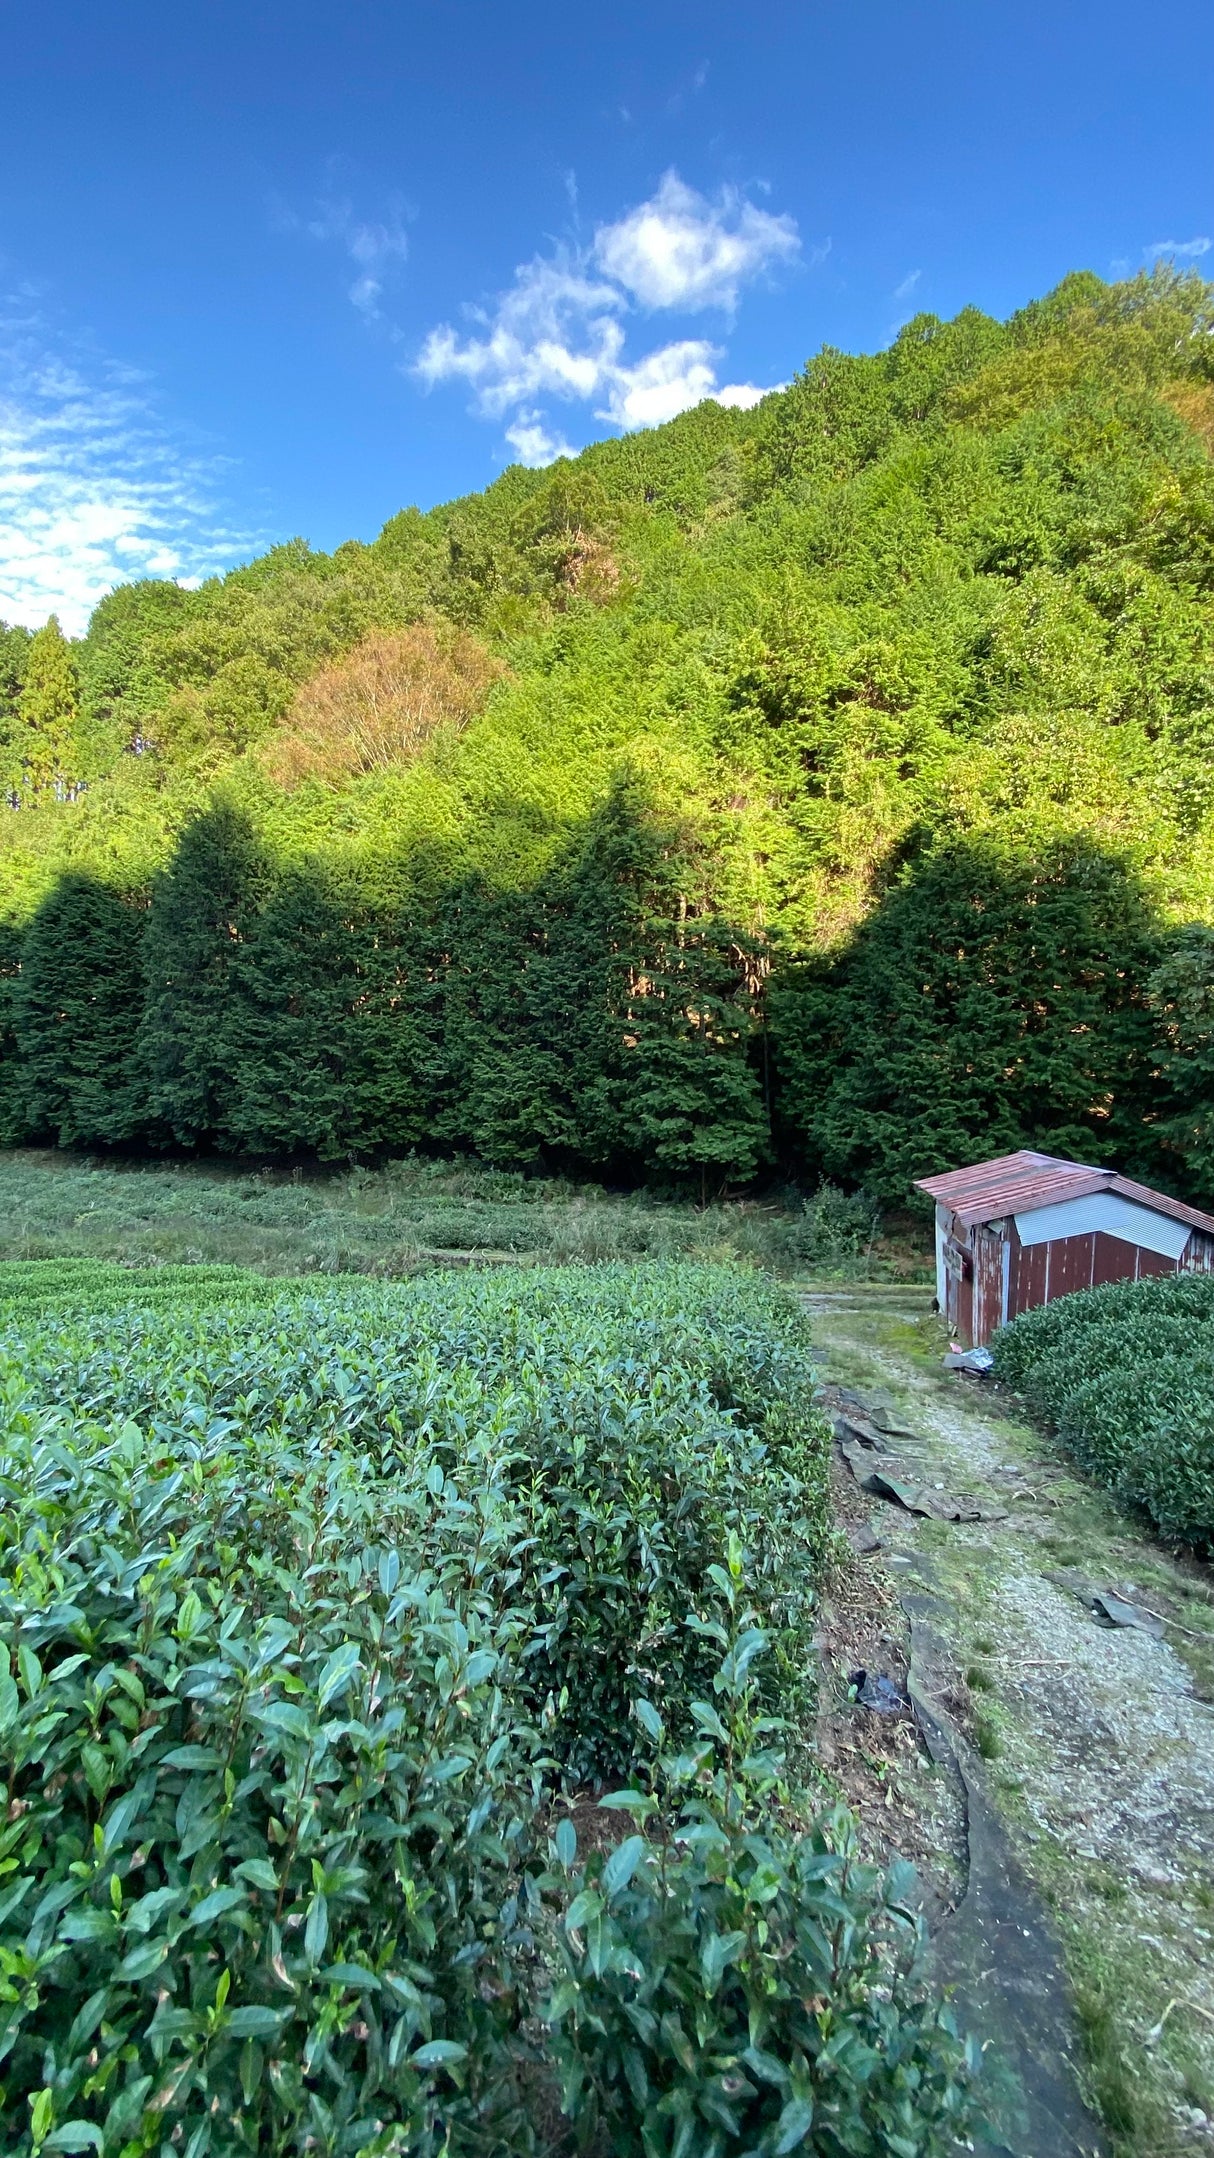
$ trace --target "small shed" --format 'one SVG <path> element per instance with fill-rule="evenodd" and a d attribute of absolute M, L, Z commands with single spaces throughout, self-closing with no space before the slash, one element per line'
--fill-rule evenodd
<path fill-rule="evenodd" d="M 967 1348 L 985 1344 L 996 1329 L 1024 1311 L 1079 1289 L 1184 1270 L 1214 1271 L 1214 1217 L 1114 1172 L 1027 1150 L 917 1181 L 916 1187 L 935 1200 L 937 1298 L 954 1336 Z"/>

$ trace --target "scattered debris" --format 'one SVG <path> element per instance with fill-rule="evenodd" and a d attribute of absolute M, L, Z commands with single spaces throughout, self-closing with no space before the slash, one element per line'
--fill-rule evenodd
<path fill-rule="evenodd" d="M 883 1539 L 867 1524 L 860 1521 L 847 1525 L 847 1535 L 852 1551 L 859 1556 L 869 1555 L 883 1549 Z"/>
<path fill-rule="evenodd" d="M 894 1715 L 910 1712 L 910 1702 L 904 1691 L 885 1674 L 870 1673 L 861 1667 L 849 1675 L 849 1690 L 859 1705 L 877 1714 Z"/>
<path fill-rule="evenodd" d="M 890 1436 L 916 1439 L 920 1436 L 913 1429 L 898 1421 L 894 1414 L 880 1405 L 869 1407 L 868 1414 L 869 1420 L 883 1433 Z"/>
<path fill-rule="evenodd" d="M 1175 1624 L 1137 1600 L 1137 1592 L 1132 1584 L 1122 1583 L 1115 1589 L 1106 1588 L 1071 1569 L 1061 1569 L 1044 1576 L 1075 1596 L 1104 1627 L 1137 1630 L 1157 1639 L 1163 1637 L 1165 1624 Z"/>
<path fill-rule="evenodd" d="M 919 1440 L 921 1435 L 900 1420 L 894 1410 L 882 1401 L 867 1401 L 852 1390 L 831 1382 L 820 1385 L 814 1397 L 829 1415 L 841 1415 L 844 1421 L 854 1421 L 874 1428 L 884 1435 Z"/>
<path fill-rule="evenodd" d="M 1176 2009 L 1183 2008 L 1214 2023 L 1214 2012 L 1197 2002 L 1176 1997 L 1169 2001 L 1160 2019 L 1145 2035 L 1143 2044 L 1150 2049 L 1159 2043 L 1168 2020 Z"/>
<path fill-rule="evenodd" d="M 1099 1591 L 1091 1597 L 1091 1606 L 1095 1615 L 1110 1627 L 1129 1628 L 1141 1631 L 1159 1639 L 1163 1633 L 1163 1624 L 1155 1615 L 1109 1591 Z"/>
<path fill-rule="evenodd" d="M 844 1446 L 841 1450 L 861 1488 L 886 1501 L 898 1505 L 910 1514 L 942 1521 L 969 1522 L 1002 1520 L 1006 1518 L 1006 1509 L 970 1498 L 953 1496 L 903 1480 L 894 1473 L 898 1465 L 895 1460 L 889 1467 L 879 1467 L 866 1460 L 859 1450 Z"/>
<path fill-rule="evenodd" d="M 876 1468 L 870 1468 L 860 1480 L 863 1486 L 875 1495 L 900 1506 L 907 1512 L 930 1517 L 934 1510 L 931 1499 L 919 1487 Z"/>
<path fill-rule="evenodd" d="M 817 1398 L 831 1423 L 837 1439 L 844 1443 L 856 1443 L 874 1451 L 886 1451 L 887 1422 L 883 1413 L 870 1410 L 860 1398 L 849 1390 L 835 1386 L 823 1386 L 818 1391 Z"/>
<path fill-rule="evenodd" d="M 866 1419 L 861 1420 L 856 1416 L 835 1415 L 831 1420 L 836 1437 L 842 1442 L 856 1443 L 872 1451 L 887 1452 L 884 1436 L 878 1428 Z"/>
<path fill-rule="evenodd" d="M 989 1348 L 982 1346 L 964 1350 L 951 1350 L 942 1357 L 946 1369 L 982 1374 L 989 1372 L 993 1363 L 992 1353 Z"/>

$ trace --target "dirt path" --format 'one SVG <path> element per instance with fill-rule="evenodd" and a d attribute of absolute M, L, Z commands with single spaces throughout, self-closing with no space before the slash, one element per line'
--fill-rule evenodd
<path fill-rule="evenodd" d="M 1172 1558 L 1070 1471 L 1064 1459 L 1020 1421 L 989 1386 L 941 1370 L 942 1334 L 922 1291 L 808 1293 L 824 1382 L 849 1389 L 907 1432 L 877 1434 L 882 1449 L 850 1449 L 861 1479 L 869 1465 L 926 1495 L 988 1517 L 957 1521 L 917 1517 L 869 1493 L 844 1469 L 841 1498 L 858 1544 L 871 1524 L 882 1549 L 858 1560 L 878 1623 L 871 1658 L 940 1702 L 975 1773 L 974 1807 L 990 1800 L 990 1821 L 969 1824 L 997 1878 L 1017 1875 L 1056 1935 L 1080 2037 L 1080 2079 L 1104 2118 L 1114 2158 L 1171 2158 L 1214 2149 L 1214 1578 Z M 965 1925 L 973 1926 L 981 1895 L 966 1902 L 952 1846 L 962 1843 L 960 1873 L 974 1860 L 950 1819 L 947 1763 L 936 1780 L 911 1766 L 880 1777 L 907 1818 L 906 1844 L 924 1846 L 942 1946 L 963 1921 L 946 1915 L 959 1896 Z M 1051 1962 L 1048 1931 L 1036 1949 L 1026 1920 L 1023 1953 L 1007 1931 L 990 1950 L 996 1969 L 1020 1960 L 1025 2001 Z M 1100 1624 L 1089 1597 L 1104 1589 L 1156 1615 L 1157 1634 Z M 1055 2150 L 1019 2144 L 1033 2158 L 1055 2158 Z M 1083 2148 L 1082 2127 L 1067 2128 L 1074 2150 Z M 1029 2018 L 1053 2013 L 1043 1995 Z M 858 1601 L 853 1570 L 846 1598 Z"/>

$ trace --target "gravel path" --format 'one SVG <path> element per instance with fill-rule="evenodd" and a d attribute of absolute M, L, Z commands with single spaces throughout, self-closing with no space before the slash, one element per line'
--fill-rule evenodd
<path fill-rule="evenodd" d="M 1029 1430 L 990 1386 L 941 1370 L 942 1336 L 921 1292 L 866 1297 L 862 1291 L 807 1296 L 824 1377 L 891 1413 L 916 1435 L 887 1437 L 882 1467 L 940 1501 L 963 1498 L 1003 1518 L 956 1522 L 917 1517 L 874 1499 L 870 1519 L 884 1546 L 876 1560 L 912 1593 L 928 1581 L 941 1669 L 935 1674 L 951 1717 L 985 1760 L 984 1781 L 1016 1852 L 1056 1926 L 1086 2047 L 1086 2091 L 1101 2105 L 1116 2158 L 1171 2158 L 1214 2149 L 1214 1583 L 1208 1573 L 1172 1557 L 1075 1475 L 1047 1441 Z M 1105 1589 L 1158 1615 L 1159 1635 L 1100 1624 L 1089 1599 Z"/>

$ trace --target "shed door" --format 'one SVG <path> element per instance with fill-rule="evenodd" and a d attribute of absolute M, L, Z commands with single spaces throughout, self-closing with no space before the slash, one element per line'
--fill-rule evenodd
<path fill-rule="evenodd" d="M 973 1262 L 971 1252 L 961 1240 L 965 1233 L 957 1222 L 952 1220 L 943 1251 L 946 1290 L 945 1313 L 951 1335 L 965 1346 L 972 1345 Z"/>
<path fill-rule="evenodd" d="M 975 1236 L 973 1322 L 972 1344 L 977 1346 L 986 1344 L 1002 1322 L 1004 1301 L 1004 1245 L 1002 1236 L 984 1227 L 978 1229 Z"/>

